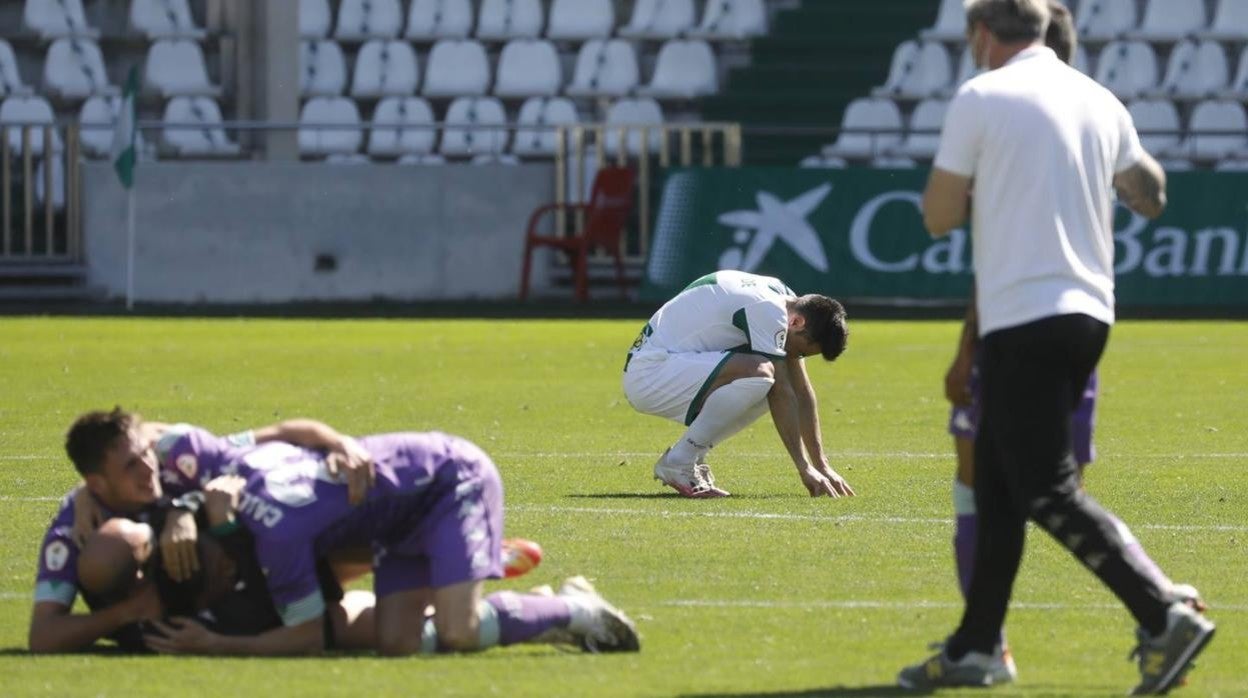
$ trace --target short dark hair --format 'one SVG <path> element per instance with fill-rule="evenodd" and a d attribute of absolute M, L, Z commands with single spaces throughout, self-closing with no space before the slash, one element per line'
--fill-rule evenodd
<path fill-rule="evenodd" d="M 988 30 L 1001 41 L 1009 43 L 1024 41 L 1033 41 L 1044 36 L 1050 17 L 1049 9 L 1047 0 L 969 0 L 966 5 L 966 18 L 968 28 L 980 22 L 984 23 Z"/>
<path fill-rule="evenodd" d="M 846 347 L 848 337 L 847 316 L 844 307 L 837 301 L 826 296 L 810 294 L 798 298 L 794 308 L 805 320 L 805 328 L 800 332 L 820 346 L 823 358 L 828 361 L 833 361 L 843 353 Z"/>
<path fill-rule="evenodd" d="M 67 454 L 77 470 L 83 476 L 99 472 L 102 467 L 106 454 L 118 438 L 124 437 L 141 420 L 138 415 L 123 410 L 119 405 L 110 411 L 92 411 L 82 415 L 75 421 L 67 433 L 65 445 Z"/>
<path fill-rule="evenodd" d="M 1066 6 L 1057 0 L 1049 0 L 1050 21 L 1045 36 L 1045 44 L 1055 52 L 1060 60 L 1069 64 L 1073 64 L 1078 43 L 1077 33 L 1072 16 Z"/>

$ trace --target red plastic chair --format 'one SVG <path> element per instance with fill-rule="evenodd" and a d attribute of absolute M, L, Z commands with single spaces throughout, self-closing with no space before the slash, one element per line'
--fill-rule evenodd
<path fill-rule="evenodd" d="M 595 176 L 589 202 L 577 204 L 547 204 L 536 209 L 530 218 L 527 230 L 520 291 L 520 300 L 527 299 L 533 249 L 537 247 L 551 247 L 562 250 L 572 258 L 576 299 L 583 302 L 588 300 L 588 257 L 593 248 L 604 248 L 614 259 L 616 278 L 623 298 L 628 298 L 620 248 L 621 236 L 633 208 L 635 182 L 634 169 L 626 167 L 601 168 Z M 584 213 L 584 228 L 565 237 L 537 234 L 536 227 L 544 215 L 561 210 L 573 216 L 578 212 Z"/>

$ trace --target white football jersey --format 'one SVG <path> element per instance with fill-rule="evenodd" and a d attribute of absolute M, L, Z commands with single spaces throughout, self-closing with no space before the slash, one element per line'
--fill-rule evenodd
<path fill-rule="evenodd" d="M 633 351 L 646 350 L 662 350 L 670 353 L 732 351 L 756 353 L 775 358 L 784 358 L 788 321 L 786 301 L 797 295 L 779 279 L 737 271 L 725 270 L 706 275 L 695 281 L 661 307 L 652 317 L 633 347 Z"/>

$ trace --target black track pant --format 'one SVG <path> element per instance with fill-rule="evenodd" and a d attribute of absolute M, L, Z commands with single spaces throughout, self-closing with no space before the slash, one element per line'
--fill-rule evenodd
<path fill-rule="evenodd" d="M 1127 553 L 1114 521 L 1100 505 L 1080 489 L 1078 468 L 1072 450 L 1072 418 L 1083 390 L 1105 347 L 1110 327 L 1086 315 L 1074 314 L 1050 317 L 988 334 L 981 342 L 982 416 L 975 446 L 975 498 L 979 519 L 975 566 L 961 623 L 948 645 L 949 656 L 959 659 L 966 651 L 991 652 L 999 637 L 1023 551 L 1027 519 L 1035 520 L 1117 595 L 1144 628 L 1154 634 L 1164 631 L 1167 595 Z"/>

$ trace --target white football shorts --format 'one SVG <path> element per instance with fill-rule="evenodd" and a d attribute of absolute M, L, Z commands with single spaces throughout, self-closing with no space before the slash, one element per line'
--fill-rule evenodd
<path fill-rule="evenodd" d="M 728 351 L 675 353 L 658 350 L 642 350 L 633 354 L 628 362 L 623 378 L 623 388 L 628 401 L 638 412 L 667 418 L 687 426 L 696 415 L 690 408 L 700 402 L 724 364 L 734 354 Z"/>

